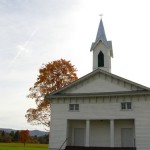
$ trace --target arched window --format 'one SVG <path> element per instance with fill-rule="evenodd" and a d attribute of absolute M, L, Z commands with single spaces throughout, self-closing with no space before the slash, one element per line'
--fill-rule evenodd
<path fill-rule="evenodd" d="M 104 67 L 104 55 L 100 50 L 100 53 L 98 55 L 98 67 Z"/>

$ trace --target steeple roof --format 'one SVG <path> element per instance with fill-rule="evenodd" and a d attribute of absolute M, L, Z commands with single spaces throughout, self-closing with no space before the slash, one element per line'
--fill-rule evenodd
<path fill-rule="evenodd" d="M 99 25 L 96 38 L 95 42 L 101 39 L 104 39 L 102 40 L 106 42 L 107 40 L 105 33 L 105 32 L 102 19 L 101 18 Z"/>
<path fill-rule="evenodd" d="M 112 42 L 111 41 L 107 41 L 107 40 L 104 27 L 102 19 L 101 18 L 99 25 L 97 33 L 95 42 L 92 43 L 90 51 L 94 50 L 97 45 L 100 41 L 104 43 L 102 44 L 106 44 L 104 45 L 106 46 L 110 49 L 111 57 L 113 57 L 113 53 Z"/>

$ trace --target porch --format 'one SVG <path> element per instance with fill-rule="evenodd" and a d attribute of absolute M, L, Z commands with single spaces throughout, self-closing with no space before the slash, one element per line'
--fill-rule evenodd
<path fill-rule="evenodd" d="M 103 120 L 68 120 L 67 125 L 67 137 L 69 137 L 66 144 L 67 145 L 66 150 L 78 150 L 82 149 L 91 150 L 135 150 L 135 124 L 133 119 L 118 119 L 112 120 L 105 119 Z"/>
<path fill-rule="evenodd" d="M 64 149 L 67 150 L 136 150 L 136 148 L 134 147 L 126 147 L 122 148 L 118 147 L 113 148 L 111 147 L 89 147 L 75 146 L 68 146 Z"/>

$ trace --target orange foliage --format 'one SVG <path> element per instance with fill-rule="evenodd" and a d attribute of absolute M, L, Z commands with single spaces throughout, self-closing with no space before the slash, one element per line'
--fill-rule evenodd
<path fill-rule="evenodd" d="M 50 107 L 50 103 L 49 101 L 44 99 L 45 95 L 55 91 L 69 84 L 77 79 L 76 69 L 75 69 L 73 65 L 71 65 L 70 61 L 66 61 L 65 59 L 60 59 L 47 64 L 42 66 L 39 70 L 39 74 L 37 78 L 37 80 L 34 84 L 34 86 L 29 89 L 30 93 L 27 98 L 31 98 L 36 100 L 35 101 L 37 106 L 37 108 L 32 108 L 28 109 L 25 117 L 26 117 L 28 122 L 32 124 L 37 125 L 42 124 L 49 128 L 50 124 L 50 111 L 51 111 Z"/>

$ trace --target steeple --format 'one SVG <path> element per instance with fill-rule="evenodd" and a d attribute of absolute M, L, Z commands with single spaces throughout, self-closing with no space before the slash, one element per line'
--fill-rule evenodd
<path fill-rule="evenodd" d="M 106 37 L 104 28 L 102 19 L 101 18 L 99 25 L 97 33 L 96 40 L 94 41 L 98 41 L 100 39 L 104 39 L 102 40 L 107 41 L 107 38 Z"/>
<path fill-rule="evenodd" d="M 106 35 L 105 32 L 103 22 L 101 18 L 99 25 L 96 37 L 95 42 L 92 43 L 90 51 L 93 51 L 93 70 L 97 69 L 98 68 L 99 68 L 106 71 L 111 72 L 111 57 L 113 57 L 112 41 L 111 43 L 111 41 L 107 41 Z"/>

